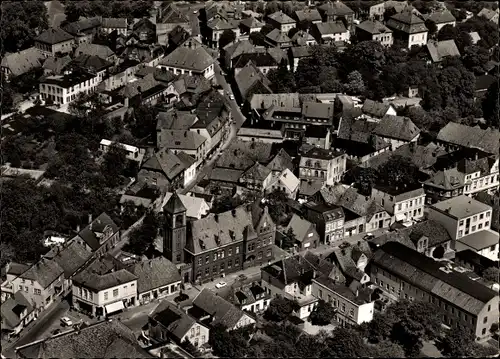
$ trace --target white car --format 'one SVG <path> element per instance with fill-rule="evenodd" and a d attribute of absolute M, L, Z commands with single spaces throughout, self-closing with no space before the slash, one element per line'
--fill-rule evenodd
<path fill-rule="evenodd" d="M 232 94 L 229 95 L 230 100 L 234 100 L 234 95 Z"/>
<path fill-rule="evenodd" d="M 61 320 L 60 320 L 63 326 L 71 326 L 73 324 L 70 318 L 68 317 L 62 317 Z"/>
<path fill-rule="evenodd" d="M 223 281 L 222 281 L 218 283 L 214 286 L 218 289 L 222 288 L 228 285 L 227 284 L 227 283 Z"/>

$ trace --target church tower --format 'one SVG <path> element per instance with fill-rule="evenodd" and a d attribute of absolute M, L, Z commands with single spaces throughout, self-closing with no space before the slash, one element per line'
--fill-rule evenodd
<path fill-rule="evenodd" d="M 163 208 L 165 223 L 164 230 L 163 253 L 165 257 L 175 264 L 184 263 L 184 248 L 186 244 L 186 209 L 177 193 L 173 193 L 172 195 Z"/>

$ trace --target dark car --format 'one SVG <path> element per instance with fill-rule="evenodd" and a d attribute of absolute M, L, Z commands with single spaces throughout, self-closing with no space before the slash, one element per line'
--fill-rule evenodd
<path fill-rule="evenodd" d="M 51 332 L 53 334 L 51 335 L 56 335 L 62 332 L 61 331 L 60 329 L 56 329 Z"/>
<path fill-rule="evenodd" d="M 247 278 L 247 276 L 243 274 L 240 274 L 238 277 L 239 280 L 242 281 L 246 280 Z"/>
<path fill-rule="evenodd" d="M 369 240 L 375 238 L 375 235 L 371 233 L 367 233 L 363 238 L 365 240 Z"/>
<path fill-rule="evenodd" d="M 340 249 L 344 249 L 349 247 L 351 245 L 347 242 L 344 242 L 340 244 L 339 247 Z"/>

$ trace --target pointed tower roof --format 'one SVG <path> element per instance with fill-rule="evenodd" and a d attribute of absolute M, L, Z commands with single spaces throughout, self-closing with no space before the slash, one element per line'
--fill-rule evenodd
<path fill-rule="evenodd" d="M 181 200 L 178 194 L 174 193 L 170 198 L 163 208 L 163 211 L 167 213 L 174 214 L 184 212 L 188 211 L 187 210 Z"/>

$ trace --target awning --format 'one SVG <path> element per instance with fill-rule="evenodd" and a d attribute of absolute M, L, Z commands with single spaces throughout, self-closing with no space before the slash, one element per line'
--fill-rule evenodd
<path fill-rule="evenodd" d="M 111 314 L 124 309 L 124 305 L 122 301 L 118 301 L 118 302 L 113 303 L 105 306 L 106 312 L 107 314 Z"/>
<path fill-rule="evenodd" d="M 395 218 L 397 222 L 405 220 L 405 218 L 406 218 L 404 214 L 396 214 Z"/>

